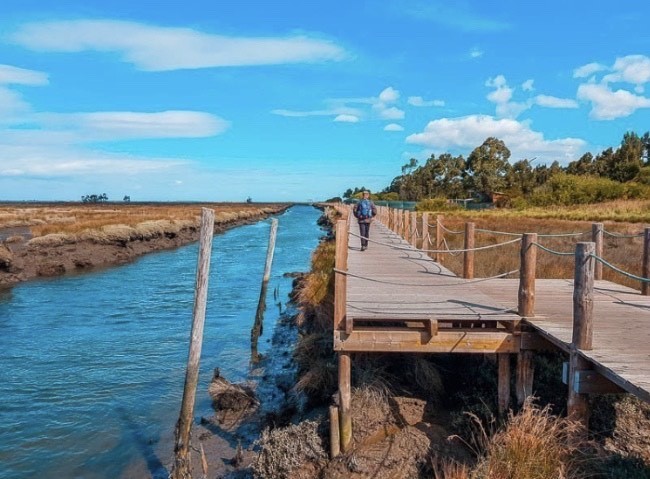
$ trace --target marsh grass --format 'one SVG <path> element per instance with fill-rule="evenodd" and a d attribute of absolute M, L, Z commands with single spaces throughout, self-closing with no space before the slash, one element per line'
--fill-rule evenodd
<path fill-rule="evenodd" d="M 582 426 L 565 418 L 559 417 L 552 414 L 549 406 L 541 408 L 530 399 L 525 402 L 518 414 L 510 413 L 506 423 L 500 428 L 496 427 L 496 421 L 485 423 L 476 416 L 470 414 L 474 428 L 473 434 L 467 443 L 477 456 L 478 461 L 470 473 L 464 466 L 449 464 L 434 476 L 439 479 L 454 479 L 468 477 L 475 479 L 547 479 L 551 478 L 574 479 L 586 477 L 585 471 L 591 456 L 591 444 L 582 438 L 583 433 Z"/>
<path fill-rule="evenodd" d="M 223 203 L 197 204 L 149 204 L 107 204 L 102 206 L 82 204 L 47 204 L 31 206 L 11 204 L 0 204 L 0 228 L 25 226 L 29 227 L 34 237 L 56 234 L 78 235 L 90 231 L 101 231 L 106 227 L 120 225 L 140 230 L 136 234 L 146 234 L 146 230 L 156 225 L 164 227 L 165 232 L 178 226 L 198 225 L 202 207 L 208 207 L 215 210 L 215 224 L 225 224 L 243 218 L 249 218 L 262 212 L 269 213 L 274 208 L 269 204 Z"/>
<path fill-rule="evenodd" d="M 538 243 L 554 251 L 574 254 L 577 242 L 592 241 L 592 222 L 587 221 L 563 220 L 550 217 L 548 219 L 523 216 L 523 212 L 518 215 L 497 211 L 493 213 L 483 213 L 477 212 L 476 216 L 461 215 L 445 216 L 443 222 L 445 228 L 457 232 L 464 231 L 464 223 L 470 221 L 474 222 L 477 230 L 475 238 L 475 246 L 479 247 L 504 243 L 516 237 L 498 233 L 526 233 L 533 232 L 539 235 L 558 234 L 581 234 L 577 236 L 555 237 L 538 236 Z M 644 225 L 637 223 L 604 221 L 605 234 L 603 245 L 603 259 L 623 270 L 637 276 L 641 276 L 641 261 L 643 253 L 643 237 L 625 238 L 614 235 L 635 235 L 643 232 Z M 520 261 L 520 242 L 494 248 L 475 252 L 475 277 L 491 277 L 517 270 L 510 278 L 517 278 Z M 574 274 L 574 257 L 557 255 L 538 249 L 536 277 L 541 278 L 572 278 Z M 636 289 L 640 289 L 640 283 L 603 266 L 603 279 L 618 283 Z M 457 274 L 461 274 L 463 269 L 463 254 L 447 254 L 443 255 L 442 264 Z M 464 245 L 464 234 L 445 233 L 445 239 L 450 250 L 462 249 Z M 429 234 L 435 238 L 435 228 L 431 226 Z"/>

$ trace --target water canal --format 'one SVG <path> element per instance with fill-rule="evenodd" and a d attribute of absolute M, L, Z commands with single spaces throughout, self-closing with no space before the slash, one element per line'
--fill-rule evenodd
<path fill-rule="evenodd" d="M 148 468 L 156 477 L 172 459 L 155 454 L 159 443 L 171 440 L 181 401 L 192 313 L 197 247 L 196 243 L 176 250 L 149 254 L 128 265 L 81 275 L 24 283 L 0 295 L 0 477 L 7 479 L 32 477 L 47 478 L 119 478 L 132 463 L 146 461 Z M 255 315 L 266 252 L 270 220 L 230 230 L 214 238 L 204 342 L 195 417 L 212 415 L 207 388 L 216 365 L 231 382 L 250 378 L 250 333 Z M 310 206 L 294 206 L 279 217 L 279 228 L 269 292 L 278 289 L 281 303 L 287 303 L 292 281 L 285 273 L 308 270 L 310 256 L 322 234 L 316 222 L 320 212 Z M 258 350 L 267 355 L 271 346 L 269 340 L 281 312 L 269 293 L 263 333 Z"/>

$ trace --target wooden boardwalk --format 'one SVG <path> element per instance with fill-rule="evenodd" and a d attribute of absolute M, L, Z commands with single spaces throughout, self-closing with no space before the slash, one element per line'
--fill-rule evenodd
<path fill-rule="evenodd" d="M 481 352 L 515 353 L 526 347 L 526 333 L 523 348 L 521 329 L 535 332 L 551 344 L 567 353 L 571 350 L 573 327 L 573 279 L 536 279 L 535 318 L 522 319 L 516 314 L 519 279 L 466 280 L 458 277 L 378 222 L 372 224 L 369 249 L 361 252 L 357 224 L 353 221 L 350 226 L 347 269 L 346 330 L 335 331 L 335 351 L 379 351 L 476 353 Z M 622 389 L 650 402 L 650 296 L 642 296 L 638 291 L 607 281 L 596 281 L 594 295 L 593 349 L 579 352 L 594 370 Z"/>

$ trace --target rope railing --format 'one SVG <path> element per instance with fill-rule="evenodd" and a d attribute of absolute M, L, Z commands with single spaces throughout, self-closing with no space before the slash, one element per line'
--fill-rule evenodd
<path fill-rule="evenodd" d="M 531 244 L 536 246 L 542 250 L 555 255 L 560 256 L 573 256 L 576 254 L 573 252 L 562 252 L 550 249 L 550 248 L 544 246 L 537 242 L 532 242 Z"/>
<path fill-rule="evenodd" d="M 450 234 L 454 234 L 456 235 L 460 234 L 464 234 L 464 231 L 454 231 L 449 229 L 444 226 L 444 224 L 437 219 L 435 224 L 439 224 L 442 230 Z M 431 226 L 435 226 L 437 225 L 433 225 Z"/>
<path fill-rule="evenodd" d="M 519 272 L 519 270 L 514 270 L 494 276 L 469 280 L 464 280 L 458 277 L 458 281 L 449 283 L 435 284 L 436 285 L 415 283 L 411 284 L 407 283 L 384 280 L 373 278 L 367 276 L 359 275 L 335 268 L 332 270 L 336 273 L 342 274 L 347 276 L 371 282 L 386 284 L 397 286 L 416 287 L 438 287 L 457 286 L 460 284 L 472 284 L 506 277 Z M 429 273 L 433 275 L 437 273 Z"/>
<path fill-rule="evenodd" d="M 577 237 L 592 233 L 589 231 L 585 232 L 571 233 L 563 233 L 541 234 L 536 235 L 539 237 Z M 520 236 L 524 236 L 522 235 L 526 233 L 517 233 L 511 232 L 497 231 L 485 229 L 479 229 L 478 227 L 475 231 L 483 233 L 499 235 Z"/>
<path fill-rule="evenodd" d="M 608 230 L 602 229 L 603 233 L 608 236 L 616 238 L 634 238 L 641 237 L 645 234 L 643 232 L 635 234 L 624 234 L 612 232 L 606 231 Z"/>
<path fill-rule="evenodd" d="M 640 281 L 646 283 L 650 283 L 650 278 L 646 278 L 634 275 L 621 269 L 610 263 L 601 257 L 595 255 L 591 255 L 595 260 L 601 263 L 616 272 L 622 275 L 631 279 Z"/>
<path fill-rule="evenodd" d="M 462 253 L 460 252 L 455 252 L 455 253 L 450 249 L 448 244 L 446 238 L 443 237 L 443 243 L 448 253 L 452 256 L 458 256 Z"/>
<path fill-rule="evenodd" d="M 429 253 L 456 253 L 472 251 L 481 251 L 491 249 L 498 247 L 516 243 L 521 241 L 521 238 L 517 238 L 510 241 L 495 244 L 472 248 L 468 248 L 452 250 L 445 250 L 419 249 L 418 251 Z M 393 249 L 404 250 L 411 250 L 414 248 L 411 245 L 397 246 L 373 240 L 368 238 L 367 240 L 373 243 L 382 245 L 387 246 Z M 361 238 L 361 236 L 355 233 L 349 232 L 349 235 L 359 238 Z"/>

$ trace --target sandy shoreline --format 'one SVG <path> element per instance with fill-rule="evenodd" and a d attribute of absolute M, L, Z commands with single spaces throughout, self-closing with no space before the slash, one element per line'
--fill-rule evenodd
<path fill-rule="evenodd" d="M 198 240 L 199 232 L 199 221 L 168 223 L 169 227 L 142 234 L 137 233 L 137 229 L 130 228 L 131 232 L 125 235 L 115 234 L 94 235 L 89 233 L 78 235 L 51 234 L 31 239 L 31 231 L 29 227 L 13 227 L 0 228 L 3 240 L 0 244 L 0 289 L 10 288 L 18 283 L 40 277 L 51 277 L 129 263 L 138 257 L 151 252 L 176 248 Z M 285 211 L 290 205 L 282 204 L 231 214 L 224 218 L 217 217 L 215 221 L 215 234 L 240 225 L 253 223 L 270 216 Z"/>

